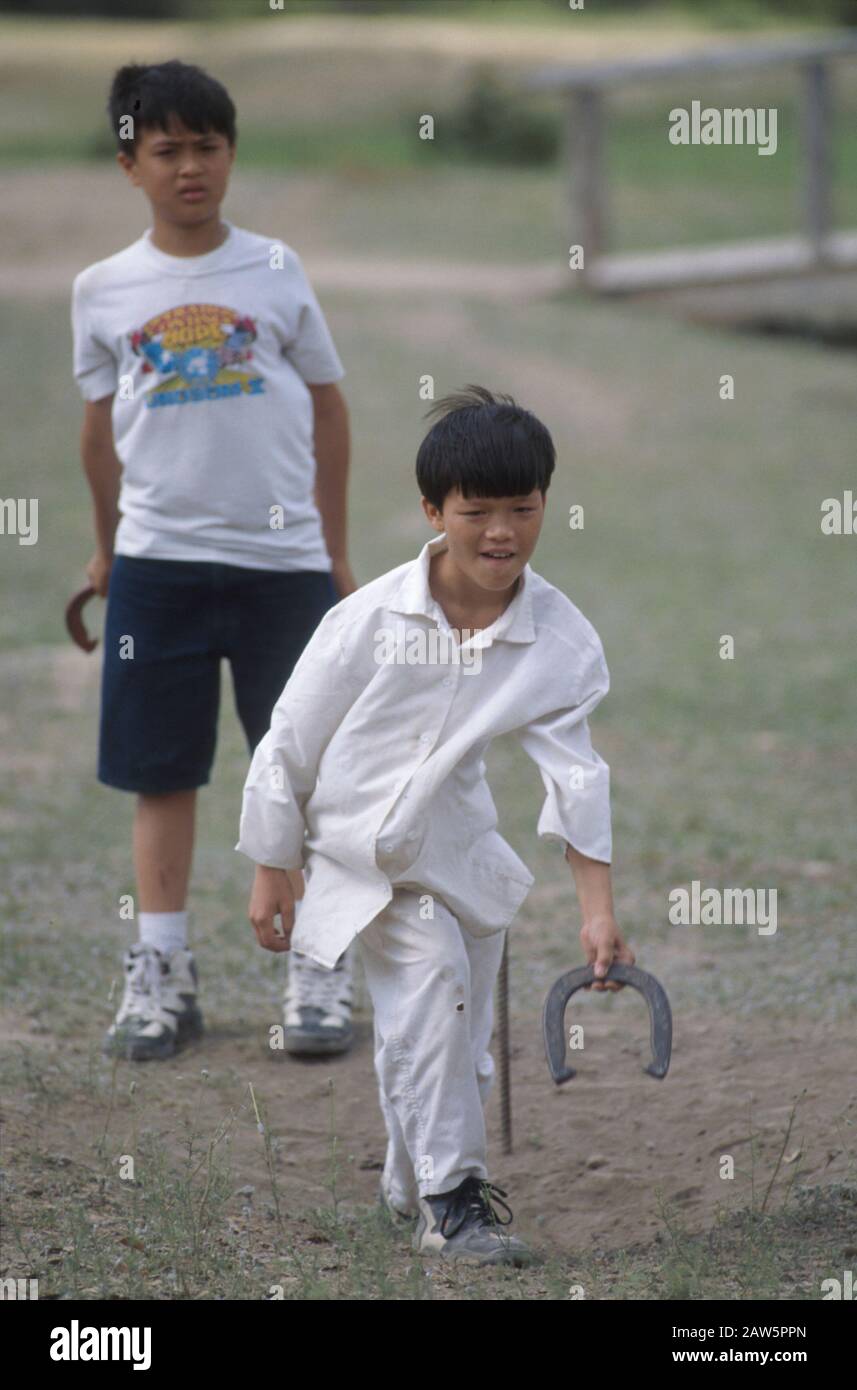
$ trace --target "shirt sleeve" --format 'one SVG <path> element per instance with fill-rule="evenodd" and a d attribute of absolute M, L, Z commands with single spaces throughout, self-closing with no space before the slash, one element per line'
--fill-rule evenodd
<path fill-rule="evenodd" d="M 347 658 L 343 647 L 341 617 L 333 608 L 324 616 L 304 650 L 272 712 L 270 729 L 256 747 L 244 786 L 238 843 L 234 847 L 258 864 L 293 870 L 302 868 L 305 830 L 304 805 L 315 788 L 320 758 L 355 696 L 347 677 Z"/>
<path fill-rule="evenodd" d="M 536 830 L 541 837 L 569 844 L 587 857 L 610 864 L 612 857 L 612 839 L 608 766 L 592 747 L 587 717 L 609 690 L 609 675 L 600 641 L 589 658 L 582 687 L 583 697 L 575 706 L 557 710 L 535 720 L 515 732 L 525 751 L 539 768 L 546 794 Z"/>
<path fill-rule="evenodd" d="M 323 313 L 299 258 L 295 255 L 294 270 L 296 278 L 296 289 L 300 306 L 296 336 L 293 342 L 284 350 L 284 354 L 293 365 L 306 383 L 314 385 L 329 384 L 342 379 L 345 373 Z"/>
<path fill-rule="evenodd" d="M 77 276 L 73 282 L 71 316 L 73 343 L 73 373 L 82 397 L 87 401 L 94 401 L 115 393 L 118 383 L 118 364 L 108 345 L 99 339 L 92 323 L 91 310 L 81 285 L 81 277 Z"/>

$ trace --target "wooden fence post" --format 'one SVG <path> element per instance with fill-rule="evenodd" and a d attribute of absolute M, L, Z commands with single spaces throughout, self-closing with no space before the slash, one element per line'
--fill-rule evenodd
<path fill-rule="evenodd" d="M 603 113 L 601 92 L 593 88 L 580 87 L 570 93 L 567 106 L 567 137 L 570 167 L 571 244 L 582 244 L 584 252 L 583 278 L 606 249 L 605 181 L 603 175 Z"/>
<path fill-rule="evenodd" d="M 830 146 L 832 107 L 828 66 L 824 60 L 818 59 L 802 64 L 804 83 L 803 123 L 803 171 L 804 225 L 817 263 L 825 260 L 825 243 L 832 226 L 831 169 Z"/>

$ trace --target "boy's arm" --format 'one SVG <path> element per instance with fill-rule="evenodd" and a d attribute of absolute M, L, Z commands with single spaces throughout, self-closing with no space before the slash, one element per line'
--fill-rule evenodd
<path fill-rule="evenodd" d="M 81 459 L 93 498 L 96 550 L 86 569 L 92 585 L 103 598 L 107 595 L 116 531 L 119 519 L 118 501 L 122 467 L 114 449 L 112 427 L 112 410 L 113 394 L 94 401 L 85 401 L 80 440 Z"/>
<path fill-rule="evenodd" d="M 602 975 L 614 960 L 632 964 L 635 957 L 621 937 L 614 915 L 610 874 L 612 835 L 609 789 L 609 767 L 593 748 L 587 718 L 609 689 L 609 675 L 600 642 L 590 651 L 579 688 L 581 697 L 578 703 L 536 719 L 516 732 L 523 749 L 539 768 L 546 794 L 537 828 L 539 836 L 561 842 L 573 875 L 581 910 L 581 942 L 588 959 Z M 595 982 L 590 988 L 598 992 L 624 988 L 613 982 Z"/>
<path fill-rule="evenodd" d="M 581 909 L 582 923 L 580 937 L 588 962 L 595 965 L 595 975 L 603 975 L 614 961 L 633 965 L 636 958 L 629 946 L 624 942 L 615 919 L 613 906 L 610 865 L 581 854 L 572 844 L 567 844 L 565 856 L 571 868 Z M 597 991 L 617 991 L 625 986 L 611 982 L 598 982 L 586 987 Z"/>
<path fill-rule="evenodd" d="M 106 596 L 114 546 L 115 533 L 119 518 L 118 503 L 121 464 L 114 451 L 112 427 L 112 402 L 118 383 L 118 365 L 109 342 L 105 341 L 97 321 L 97 285 L 92 282 L 92 267 L 74 278 L 71 297 L 71 314 L 73 373 L 85 403 L 80 442 L 81 459 L 93 495 L 96 551 L 86 568 L 90 581 L 99 594 Z"/>
<path fill-rule="evenodd" d="M 260 946 L 275 952 L 289 950 L 294 921 L 294 876 L 303 866 L 303 847 L 306 828 L 303 809 L 316 784 L 322 754 L 357 695 L 341 635 L 341 618 L 330 609 L 307 644 L 273 711 L 270 730 L 256 747 L 244 787 L 239 839 L 234 848 L 255 861 L 256 868 L 248 912 Z"/>
<path fill-rule="evenodd" d="M 314 418 L 314 449 L 316 461 L 315 499 L 321 518 L 325 544 L 332 561 L 332 576 L 341 599 L 358 587 L 350 568 L 347 555 L 347 489 L 349 462 L 349 423 L 346 403 L 336 383 L 315 384 L 307 384 L 313 398 Z"/>
<path fill-rule="evenodd" d="M 592 747 L 586 714 L 601 698 L 603 691 L 593 692 L 582 703 L 572 708 L 561 709 L 536 719 L 515 732 L 524 750 L 539 768 L 545 791 L 545 797 L 536 831 L 541 837 L 572 845 L 585 856 L 609 865 L 612 857 L 612 836 L 609 791 L 609 768 Z"/>

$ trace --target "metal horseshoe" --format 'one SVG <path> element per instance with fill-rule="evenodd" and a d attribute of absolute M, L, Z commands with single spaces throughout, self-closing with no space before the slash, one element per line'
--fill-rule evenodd
<path fill-rule="evenodd" d="M 614 963 L 603 976 L 595 977 L 593 964 L 577 968 L 562 975 L 549 990 L 543 1010 L 543 1029 L 547 1062 L 554 1082 L 558 1085 L 576 1076 L 576 1069 L 565 1065 L 565 1013 L 568 1002 L 575 992 L 596 980 L 613 980 L 636 989 L 644 996 L 649 1010 L 651 1033 L 652 1060 L 643 1070 L 657 1079 L 664 1079 L 670 1063 L 672 1038 L 672 1015 L 666 992 L 655 977 L 635 966 Z"/>
<path fill-rule="evenodd" d="M 97 639 L 89 637 L 82 616 L 82 610 L 85 604 L 95 595 L 96 591 L 93 586 L 86 586 L 75 594 L 68 603 L 65 610 L 65 619 L 66 627 L 73 641 L 85 652 L 92 652 L 98 644 Z"/>

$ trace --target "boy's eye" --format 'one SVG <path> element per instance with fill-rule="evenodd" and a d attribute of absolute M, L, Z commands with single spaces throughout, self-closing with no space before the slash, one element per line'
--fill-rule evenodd
<path fill-rule="evenodd" d="M 530 513 L 537 511 L 535 507 L 530 505 L 523 505 L 515 508 L 516 511 Z M 477 509 L 463 513 L 461 514 L 465 516 L 472 517 L 481 516 L 485 514 L 484 510 Z"/>
<path fill-rule="evenodd" d="M 157 156 L 168 156 L 176 153 L 172 148 L 162 148 L 155 152 Z M 209 143 L 198 147 L 205 151 L 214 151 L 218 149 L 217 145 L 213 143 Z"/>

